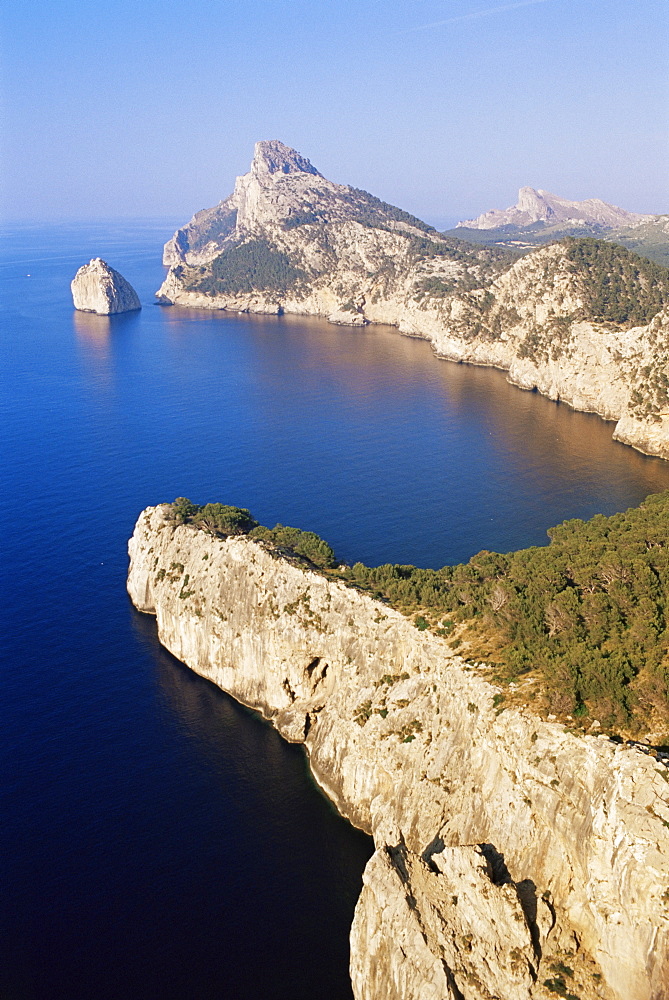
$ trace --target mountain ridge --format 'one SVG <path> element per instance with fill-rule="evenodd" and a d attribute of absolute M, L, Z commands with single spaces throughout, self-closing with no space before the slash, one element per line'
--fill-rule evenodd
<path fill-rule="evenodd" d="M 539 222 L 551 224 L 560 223 L 569 223 L 577 225 L 598 226 L 607 229 L 612 229 L 640 225 L 651 220 L 654 216 L 630 212 L 597 198 L 592 198 L 580 201 L 566 199 L 541 189 L 526 186 L 519 189 L 518 200 L 515 205 L 503 210 L 492 209 L 471 220 L 465 220 L 458 223 L 456 228 L 483 229 L 497 229 L 509 225 L 524 227 Z"/>
<path fill-rule="evenodd" d="M 505 249 L 463 241 L 452 234 L 440 234 L 417 218 L 358 189 L 329 182 L 301 155 L 275 140 L 256 144 L 251 171 L 236 180 L 233 194 L 217 206 L 198 214 L 165 245 L 165 258 L 171 267 L 158 293 L 159 302 L 192 307 L 273 314 L 286 313 L 323 316 L 333 323 L 361 326 L 369 322 L 393 325 L 403 333 L 431 341 L 437 354 L 450 360 L 495 366 L 507 371 L 511 382 L 617 422 L 615 437 L 646 453 L 669 457 L 669 271 L 612 243 L 588 238 L 546 244 L 523 256 Z"/>

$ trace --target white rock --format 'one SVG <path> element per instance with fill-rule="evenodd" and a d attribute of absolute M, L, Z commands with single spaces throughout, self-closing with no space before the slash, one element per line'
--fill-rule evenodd
<path fill-rule="evenodd" d="M 137 608 L 156 615 L 159 639 L 175 656 L 244 703 L 261 711 L 288 740 L 306 743 L 313 775 L 345 817 L 374 835 L 377 851 L 367 871 L 352 941 L 351 970 L 357 1000 L 442 1000 L 449 997 L 547 1000 L 543 982 L 554 977 L 553 963 L 563 961 L 575 971 L 568 990 L 582 1000 L 666 1000 L 669 977 L 669 835 L 665 782 L 653 757 L 619 749 L 606 738 L 577 738 L 560 727 L 511 708 L 496 716 L 493 697 L 497 689 L 463 666 L 441 638 L 420 632 L 402 614 L 342 584 L 276 557 L 264 544 L 241 536 L 222 540 L 187 525 L 175 527 L 159 506 L 142 512 L 131 540 L 128 590 Z M 491 880 L 476 847 L 482 845 L 504 864 Z M 373 711 L 361 727 L 357 718 L 368 700 Z M 407 726 L 416 736 L 410 743 L 401 741 Z M 189 597 L 182 597 L 185 574 L 189 574 Z M 383 677 L 409 675 L 388 685 Z"/>
<path fill-rule="evenodd" d="M 136 292 L 123 276 L 100 258 L 94 258 L 78 270 L 71 284 L 74 305 L 77 310 L 104 315 L 121 313 L 141 309 L 141 304 Z"/>
<path fill-rule="evenodd" d="M 328 315 L 328 322 L 337 325 L 346 326 L 361 327 L 367 325 L 368 321 L 362 313 L 353 311 L 343 310 L 338 310 Z"/>

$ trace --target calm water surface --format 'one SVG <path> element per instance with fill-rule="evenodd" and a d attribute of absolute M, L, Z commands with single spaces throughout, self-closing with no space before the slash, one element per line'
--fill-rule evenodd
<path fill-rule="evenodd" d="M 125 597 L 126 543 L 141 508 L 180 495 L 248 506 L 263 523 L 283 522 L 319 531 L 346 560 L 409 562 L 433 566 L 465 559 L 482 548 L 504 550 L 544 542 L 546 528 L 566 518 L 620 510 L 669 485 L 669 466 L 611 442 L 612 425 L 508 386 L 500 373 L 436 361 L 428 345 L 383 328 L 350 331 L 307 319 L 238 317 L 154 306 L 151 298 L 161 279 L 160 248 L 180 220 L 90 226 L 24 227 L 5 231 L 0 269 L 3 377 L 1 400 L 4 540 L 2 709 L 2 904 L 0 993 L 4 1000 L 215 1000 L 300 1000 L 349 998 L 347 933 L 371 842 L 340 819 L 310 781 L 303 752 L 282 742 L 270 727 L 174 660 L 157 644 L 153 619 L 136 614 Z M 145 305 L 143 312 L 110 319 L 73 313 L 68 284 L 79 264 L 100 254 L 132 281 Z"/>

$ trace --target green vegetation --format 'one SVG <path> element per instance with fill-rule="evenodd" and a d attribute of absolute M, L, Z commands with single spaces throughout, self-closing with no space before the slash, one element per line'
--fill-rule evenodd
<path fill-rule="evenodd" d="M 187 524 L 222 537 L 245 534 L 253 538 L 267 542 L 282 554 L 298 557 L 321 569 L 330 569 L 337 565 L 333 550 L 323 539 L 313 532 L 278 524 L 272 529 L 260 525 L 248 509 L 216 503 L 195 504 L 186 498 L 180 497 L 168 505 L 167 518 L 178 525 Z M 177 564 L 173 564 L 171 568 L 175 569 Z M 179 564 L 182 573 L 184 567 Z"/>
<path fill-rule="evenodd" d="M 288 256 L 266 239 L 253 239 L 227 249 L 206 266 L 188 268 L 181 265 L 175 271 L 187 290 L 203 292 L 208 295 L 226 295 L 250 293 L 258 290 L 284 293 L 308 277 L 307 273 L 293 264 Z"/>
<path fill-rule="evenodd" d="M 435 257 L 443 257 L 469 265 L 478 264 L 483 275 L 492 276 L 514 263 L 518 256 L 500 248 L 476 246 L 453 237 L 438 236 L 435 232 L 436 240 L 428 235 L 422 237 L 411 235 L 409 243 L 410 257 L 414 262 Z M 483 284 L 483 280 L 478 278 L 478 288 Z"/>
<path fill-rule="evenodd" d="M 305 225 L 321 224 L 329 221 L 326 215 L 321 211 L 313 210 L 313 208 L 305 208 L 305 210 L 293 214 L 288 217 L 283 224 L 283 229 L 286 231 Z"/>
<path fill-rule="evenodd" d="M 656 217 L 649 222 L 627 229 L 619 230 L 607 238 L 642 256 L 646 257 L 665 267 L 669 267 L 669 215 L 665 215 Z"/>
<path fill-rule="evenodd" d="M 314 533 L 283 525 L 277 524 L 273 529 L 261 526 L 256 527 L 250 532 L 250 536 L 270 543 L 280 551 L 299 556 L 307 560 L 317 567 L 325 569 L 335 567 L 337 563 L 334 552 L 327 542 Z"/>
<path fill-rule="evenodd" d="M 567 238 L 563 242 L 567 250 L 567 258 L 584 279 L 583 290 L 585 297 L 585 318 L 620 325 L 646 325 L 663 306 L 669 303 L 669 270 L 616 244 L 590 238 L 582 239 Z"/>
<path fill-rule="evenodd" d="M 548 316 L 545 322 L 541 325 L 534 323 L 527 331 L 523 340 L 519 345 L 518 354 L 521 358 L 528 357 L 539 363 L 546 363 L 549 359 L 558 360 L 564 353 L 568 354 L 572 334 L 571 325 L 576 318 L 572 315 L 553 315 Z M 503 322 L 500 316 L 500 329 Z"/>
<path fill-rule="evenodd" d="M 247 533 L 283 554 L 303 561 L 389 603 L 413 619 L 416 628 L 448 636 L 452 647 L 463 646 L 467 654 L 492 664 L 497 682 L 526 681 L 523 697 L 533 699 L 537 709 L 572 717 L 574 726 L 588 727 L 594 717 L 612 732 L 634 734 L 651 729 L 669 730 L 669 492 L 648 497 L 641 506 L 610 517 L 598 515 L 588 521 L 569 520 L 549 531 L 550 545 L 504 554 L 482 551 L 467 563 L 434 570 L 405 565 L 339 566 L 331 547 L 315 533 L 277 524 L 273 529 L 260 526 L 246 509 L 217 504 L 197 505 L 182 497 L 172 504 L 169 516 L 177 524 L 187 523 L 219 535 Z M 509 688 L 494 700 L 498 711 L 522 697 Z M 393 684 L 399 677 L 388 675 L 380 683 Z"/>
<path fill-rule="evenodd" d="M 472 654 L 496 663 L 496 679 L 505 683 L 526 675 L 534 681 L 534 691 L 548 711 L 573 716 L 586 727 L 594 717 L 613 730 L 631 732 L 669 726 L 669 493 L 649 497 L 642 506 L 611 517 L 599 515 L 589 521 L 570 520 L 548 532 L 552 543 L 504 555 L 483 551 L 467 563 L 435 570 L 389 564 L 370 569 L 359 562 L 345 572 L 351 582 L 392 603 L 406 614 L 419 613 L 436 624 L 446 611 L 457 624 Z"/>
<path fill-rule="evenodd" d="M 661 414 L 669 408 L 669 375 L 666 370 L 659 365 L 644 365 L 639 374 L 642 383 L 631 393 L 632 412 L 639 417 L 649 417 L 656 421 L 661 419 Z"/>
<path fill-rule="evenodd" d="M 444 298 L 458 290 L 458 285 L 456 281 L 452 279 L 446 279 L 436 276 L 430 276 L 421 279 L 417 286 L 419 292 L 423 292 L 430 297 Z"/>
<path fill-rule="evenodd" d="M 245 534 L 255 528 L 258 524 L 247 509 L 216 503 L 209 503 L 205 505 L 196 505 L 186 498 L 179 497 L 170 506 L 169 517 L 177 524 L 192 524 L 197 527 L 222 536 Z"/>
<path fill-rule="evenodd" d="M 299 210 L 291 215 L 283 222 L 283 229 L 287 231 L 304 225 L 325 224 L 350 220 L 368 227 L 392 231 L 391 222 L 403 223 L 426 233 L 435 232 L 434 228 L 407 212 L 383 201 L 363 190 L 348 186 L 341 194 L 335 195 L 325 190 L 319 192 L 317 205 L 305 200 Z"/>
<path fill-rule="evenodd" d="M 520 256 L 540 247 L 571 237 L 578 239 L 590 237 L 620 245 L 639 255 L 665 267 L 669 267 L 669 230 L 665 230 L 669 217 L 659 216 L 647 223 L 634 227 L 612 230 L 599 226 L 565 226 L 561 223 L 551 225 L 537 223 L 524 227 L 510 225 L 487 230 L 479 230 L 462 227 L 447 231 L 442 235 L 453 236 L 469 243 L 506 249 Z"/>
<path fill-rule="evenodd" d="M 579 1000 L 578 996 L 570 992 L 564 979 L 558 976 L 544 981 L 544 985 L 550 993 L 554 994 L 567 1000 Z"/>
<path fill-rule="evenodd" d="M 434 228 L 407 212 L 383 201 L 361 189 L 349 187 L 350 197 L 347 203 L 354 208 L 355 221 L 373 228 L 388 228 L 387 223 L 389 219 L 396 222 L 404 223 L 428 233 L 435 232 Z"/>

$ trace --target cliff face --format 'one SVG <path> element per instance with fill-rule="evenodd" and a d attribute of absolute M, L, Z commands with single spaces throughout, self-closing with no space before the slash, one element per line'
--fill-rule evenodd
<path fill-rule="evenodd" d="M 100 258 L 95 258 L 78 270 L 71 284 L 74 305 L 77 310 L 104 315 L 114 314 L 141 309 L 141 304 L 135 291 L 122 275 Z"/>
<path fill-rule="evenodd" d="M 538 223 L 572 223 L 613 228 L 638 225 L 650 220 L 652 216 L 632 213 L 596 198 L 579 201 L 568 200 L 540 189 L 536 190 L 531 187 L 523 187 L 519 189 L 518 202 L 513 206 L 504 210 L 494 209 L 481 215 L 475 219 L 460 222 L 457 226 L 475 229 L 492 229 L 510 225 L 521 227 Z"/>
<path fill-rule="evenodd" d="M 395 325 L 403 333 L 430 340 L 440 357 L 506 369 L 512 382 L 618 422 L 615 437 L 643 451 L 669 458 L 669 396 L 664 380 L 669 370 L 669 341 L 666 312 L 652 319 L 669 300 L 669 284 L 661 268 L 647 275 L 638 272 L 637 257 L 612 262 L 614 273 L 597 272 L 565 243 L 543 247 L 515 262 L 507 253 L 442 236 L 415 218 L 361 191 L 327 181 L 303 156 L 277 142 L 258 143 L 250 172 L 237 180 L 234 193 L 216 208 L 200 213 L 165 246 L 165 261 L 172 266 L 158 294 L 161 301 L 195 307 L 249 312 L 321 315 L 333 322 L 360 325 L 371 322 Z M 628 302 L 638 298 L 643 308 L 617 316 L 605 299 L 610 294 Z M 625 269 L 632 282 L 620 278 Z"/>
<path fill-rule="evenodd" d="M 403 1000 L 451 997 L 472 1000 L 536 998 L 560 995 L 621 1000 L 665 1000 L 669 995 L 669 820 L 667 770 L 652 758 L 599 737 L 578 738 L 521 710 L 495 708 L 495 689 L 438 637 L 419 632 L 404 616 L 358 592 L 281 558 L 263 543 L 243 537 L 220 539 L 187 525 L 176 527 L 158 506 L 142 513 L 130 543 L 129 593 L 137 609 L 156 615 L 160 640 L 174 655 L 241 701 L 261 711 L 287 739 L 305 743 L 315 777 L 345 816 L 373 834 L 377 849 L 366 870 L 352 931 L 351 974 L 357 1000 Z"/>

